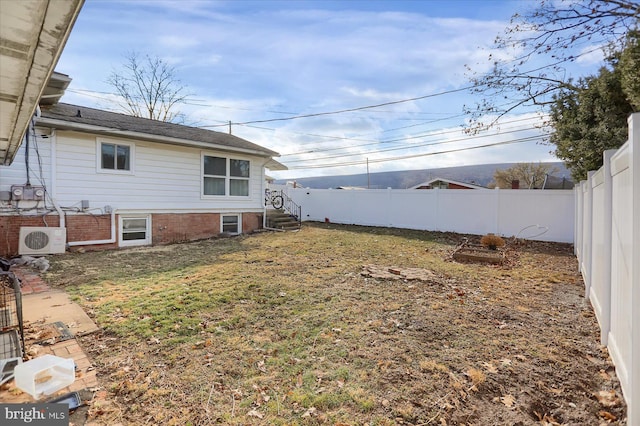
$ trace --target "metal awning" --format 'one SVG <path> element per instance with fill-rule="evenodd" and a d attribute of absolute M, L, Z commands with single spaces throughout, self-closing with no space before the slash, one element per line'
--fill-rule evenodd
<path fill-rule="evenodd" d="M 279 171 L 288 170 L 288 167 L 272 158 L 265 165 L 265 167 L 272 171 Z"/>

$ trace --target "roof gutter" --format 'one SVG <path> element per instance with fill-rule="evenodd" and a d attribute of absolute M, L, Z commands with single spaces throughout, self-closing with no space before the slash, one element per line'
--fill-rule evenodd
<path fill-rule="evenodd" d="M 37 126 L 68 130 L 74 130 L 94 133 L 111 136 L 125 137 L 154 142 L 160 142 L 173 145 L 186 146 L 207 149 L 216 149 L 225 151 L 240 152 L 265 157 L 279 156 L 279 153 L 266 149 L 263 151 L 232 147 L 216 144 L 152 134 L 146 133 L 123 130 L 107 128 L 100 126 L 72 122 L 44 117 L 38 117 L 36 123 Z"/>

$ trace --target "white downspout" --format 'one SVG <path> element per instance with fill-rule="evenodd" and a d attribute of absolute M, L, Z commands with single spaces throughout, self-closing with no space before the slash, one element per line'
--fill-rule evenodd
<path fill-rule="evenodd" d="M 74 246 L 89 245 L 111 244 L 116 242 L 116 231 L 115 214 L 115 210 L 109 206 L 105 206 L 105 212 L 110 210 L 111 216 L 111 238 L 107 239 L 100 240 L 78 241 L 69 242 L 66 244 L 70 247 Z"/>
<path fill-rule="evenodd" d="M 55 209 L 57 212 L 59 216 L 59 227 L 64 228 L 66 224 L 66 220 L 65 215 L 61 208 L 56 201 L 52 198 L 51 200 Z"/>
<path fill-rule="evenodd" d="M 56 195 L 56 188 L 57 160 L 56 162 L 57 155 L 56 151 L 57 147 L 57 137 L 56 130 L 52 129 L 49 135 L 50 151 L 50 179 L 49 186 L 51 201 L 54 207 L 58 214 L 59 218 L 59 227 L 64 228 L 66 227 L 66 219 L 65 215 L 63 211 L 55 199 Z"/>

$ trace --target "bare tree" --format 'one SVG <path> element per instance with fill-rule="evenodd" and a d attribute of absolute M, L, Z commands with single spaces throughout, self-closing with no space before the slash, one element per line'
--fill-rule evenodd
<path fill-rule="evenodd" d="M 531 189 L 537 189 L 541 188 L 547 176 L 558 172 L 558 169 L 547 164 L 541 163 L 536 164 L 532 163 L 519 163 L 509 168 L 495 171 L 493 176 L 494 180 L 489 186 L 491 187 L 508 188 L 512 188 L 512 181 L 518 180 L 520 188 Z"/>
<path fill-rule="evenodd" d="M 146 54 L 142 60 L 137 52 L 131 52 L 125 56 L 125 62 L 119 71 L 113 70 L 106 82 L 114 88 L 121 99 L 119 105 L 130 115 L 168 122 L 179 121 L 182 115 L 176 106 L 184 102 L 187 96 L 186 89 L 176 77 L 175 69 L 158 57 L 152 57 Z"/>
<path fill-rule="evenodd" d="M 607 53 L 620 50 L 628 33 L 637 28 L 640 18 L 640 3 L 636 0 L 541 0 L 536 8 L 522 15 L 514 15 L 504 33 L 496 38 L 494 47 L 499 52 L 520 53 L 515 55 L 488 55 L 493 67 L 490 72 L 481 74 L 473 72 L 473 66 L 467 65 L 474 92 L 483 96 L 476 106 L 464 106 L 474 122 L 471 131 L 481 130 L 493 124 L 501 117 L 521 107 L 547 107 L 553 100 L 553 96 L 563 89 L 577 90 L 567 73 L 566 65 L 582 56 L 604 49 Z M 480 121 L 484 115 L 491 115 L 494 120 L 487 124 Z"/>

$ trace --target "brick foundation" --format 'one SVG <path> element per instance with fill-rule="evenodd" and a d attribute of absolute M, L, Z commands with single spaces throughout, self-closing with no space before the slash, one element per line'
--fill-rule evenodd
<path fill-rule="evenodd" d="M 18 253 L 18 247 L 20 227 L 26 226 L 35 227 L 42 227 L 46 226 L 55 227 L 59 225 L 58 215 L 47 215 L 45 216 L 0 216 L 0 256 L 6 257 L 10 257 Z"/>
<path fill-rule="evenodd" d="M 183 214 L 152 214 L 151 224 L 152 244 L 157 245 L 210 238 L 220 234 L 220 213 L 185 213 Z M 31 226 L 41 227 L 46 226 L 55 227 L 59 226 L 58 216 L 53 214 L 44 216 L 0 216 L 0 256 L 10 257 L 18 254 L 20 227 Z M 67 242 L 98 240 L 105 240 L 111 238 L 111 215 L 94 215 L 66 215 Z M 258 213 L 242 213 L 242 229 L 244 233 L 250 233 L 262 227 L 262 215 Z M 118 248 L 118 242 L 110 244 L 83 246 L 74 246 L 69 249 L 75 251 L 81 248 L 85 250 L 101 250 Z M 118 216 L 116 216 L 116 231 L 117 227 Z"/>
<path fill-rule="evenodd" d="M 220 214 L 216 213 L 208 213 L 194 214 L 153 214 L 151 219 L 153 244 L 165 244 L 175 242 L 203 239 L 211 237 L 220 233 Z"/>

